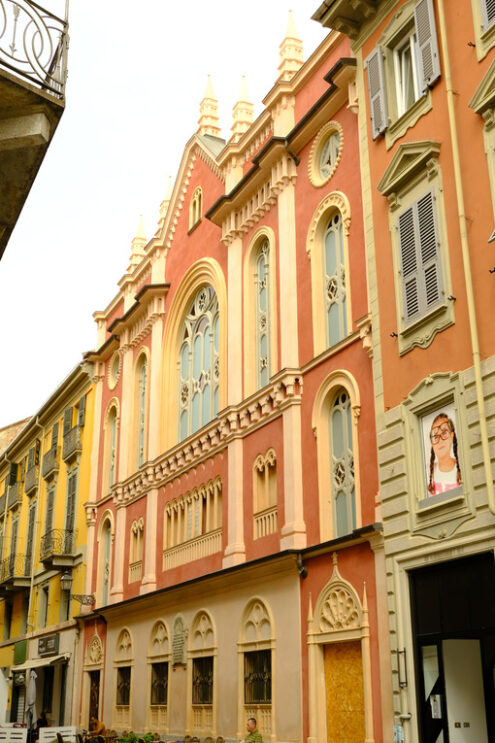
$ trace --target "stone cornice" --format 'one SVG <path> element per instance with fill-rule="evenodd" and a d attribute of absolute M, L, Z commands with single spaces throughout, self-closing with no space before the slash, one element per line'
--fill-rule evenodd
<path fill-rule="evenodd" d="M 404 185 L 410 183 L 411 180 L 418 172 L 428 170 L 430 163 L 438 160 L 440 149 L 440 143 L 429 140 L 413 142 L 400 145 L 393 157 L 377 187 L 378 191 L 392 200 L 395 194 L 400 191 Z"/>
<path fill-rule="evenodd" d="M 251 396 L 238 405 L 225 408 L 211 423 L 204 427 L 197 433 L 169 450 L 152 462 L 145 465 L 125 481 L 115 484 L 112 488 L 113 499 L 117 506 L 123 506 L 141 497 L 148 491 L 162 486 L 178 477 L 191 468 L 223 451 L 234 438 L 242 438 L 251 433 L 259 427 L 280 416 L 287 407 L 301 404 L 302 390 L 302 376 L 300 370 L 292 369 L 284 369 L 274 377 L 269 385 Z"/>

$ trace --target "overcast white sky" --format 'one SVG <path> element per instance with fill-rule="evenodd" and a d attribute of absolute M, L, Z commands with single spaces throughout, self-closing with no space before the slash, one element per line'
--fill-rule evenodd
<path fill-rule="evenodd" d="M 175 179 L 184 145 L 197 128 L 199 108 L 209 72 L 219 102 L 222 136 L 230 137 L 231 113 L 239 92 L 241 75 L 245 73 L 256 116 L 262 111 L 261 101 L 276 80 L 280 44 L 285 34 L 289 7 L 292 11 L 307 58 L 327 33 L 309 17 L 319 5 L 319 0 L 251 0 L 241 3 L 224 0 L 177 2 L 173 0 L 70 0 L 69 76 L 66 94 L 66 110 L 0 264 L 0 307 L 2 352 L 0 358 L 0 427 L 34 414 L 78 362 L 83 352 L 96 346 L 96 327 L 91 313 L 105 308 L 117 291 L 117 284 L 128 264 L 131 242 L 142 212 L 148 239 L 156 230 L 160 203 L 164 198 L 169 174 Z M 66 0 L 43 0 L 42 5 L 62 16 Z"/>

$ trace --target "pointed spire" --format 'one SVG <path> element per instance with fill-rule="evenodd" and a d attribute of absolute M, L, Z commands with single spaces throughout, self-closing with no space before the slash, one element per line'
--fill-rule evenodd
<path fill-rule="evenodd" d="M 207 134 L 219 137 L 221 133 L 218 114 L 218 101 L 215 96 L 210 75 L 208 75 L 205 93 L 200 105 L 200 117 L 198 121 L 198 127 L 197 134 L 203 135 Z"/>
<path fill-rule="evenodd" d="M 290 9 L 287 26 L 286 35 L 283 41 L 280 45 L 280 62 L 278 68 L 279 72 L 278 80 L 289 81 L 299 69 L 303 62 L 303 46 L 302 41 L 299 37 L 291 10 Z"/>
<path fill-rule="evenodd" d="M 169 176 L 167 186 L 165 197 L 160 206 L 159 216 L 157 228 L 156 235 L 160 232 L 163 226 L 167 214 L 171 199 L 173 186 L 172 185 L 172 178 L 173 177 Z"/>
<path fill-rule="evenodd" d="M 143 216 L 142 213 L 139 217 L 137 232 L 131 244 L 131 250 L 130 263 L 128 271 L 131 271 L 134 267 L 140 263 L 145 254 L 145 248 L 147 240 L 144 228 Z"/>
<path fill-rule="evenodd" d="M 308 612 L 307 619 L 309 625 L 313 620 L 313 612 L 312 599 L 312 595 L 310 591 L 309 595 L 308 604 Z"/>
<path fill-rule="evenodd" d="M 248 130 L 254 119 L 254 107 L 250 99 L 245 75 L 242 75 L 241 84 L 238 100 L 233 109 L 233 121 L 231 131 L 232 132 L 231 141 L 236 142 L 241 138 L 242 134 Z"/>

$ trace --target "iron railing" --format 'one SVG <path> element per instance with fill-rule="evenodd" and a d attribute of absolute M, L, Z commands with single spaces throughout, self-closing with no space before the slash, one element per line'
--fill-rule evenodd
<path fill-rule="evenodd" d="M 0 581 L 1 582 L 17 578 L 26 578 L 25 565 L 26 560 L 24 554 L 16 553 L 10 555 L 1 562 Z"/>
<path fill-rule="evenodd" d="M 80 428 L 77 424 L 63 436 L 63 443 L 62 458 L 66 461 L 70 457 L 82 451 L 82 445 L 80 439 Z"/>
<path fill-rule="evenodd" d="M 7 492 L 5 491 L 0 497 L 0 516 L 3 516 L 5 510 L 7 497 Z"/>
<path fill-rule="evenodd" d="M 61 19 L 31 0 L 0 0 L 0 65 L 62 99 L 64 95 L 67 65 L 68 29 L 67 20 Z"/>
<path fill-rule="evenodd" d="M 37 486 L 38 482 L 38 474 L 39 470 L 37 464 L 26 471 L 25 481 L 24 486 L 24 490 L 28 496 Z"/>
<path fill-rule="evenodd" d="M 59 464 L 58 460 L 60 452 L 60 447 L 53 447 L 48 451 L 44 454 L 42 462 L 42 476 L 45 478 L 49 477 L 51 474 L 59 470 Z"/>
<path fill-rule="evenodd" d="M 46 560 L 52 556 L 71 556 L 74 550 L 76 533 L 74 530 L 56 529 L 52 529 L 43 536 L 41 540 L 41 546 L 40 557 L 42 561 Z"/>
<path fill-rule="evenodd" d="M 22 501 L 23 483 L 19 481 L 14 484 L 9 486 L 8 493 L 8 509 L 16 505 L 19 505 Z"/>

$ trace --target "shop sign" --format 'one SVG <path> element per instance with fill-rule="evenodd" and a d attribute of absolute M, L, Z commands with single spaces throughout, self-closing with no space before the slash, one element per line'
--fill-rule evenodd
<path fill-rule="evenodd" d="M 38 643 L 38 654 L 40 657 L 44 657 L 58 654 L 59 650 L 59 634 L 58 633 L 49 635 L 39 638 Z"/>

